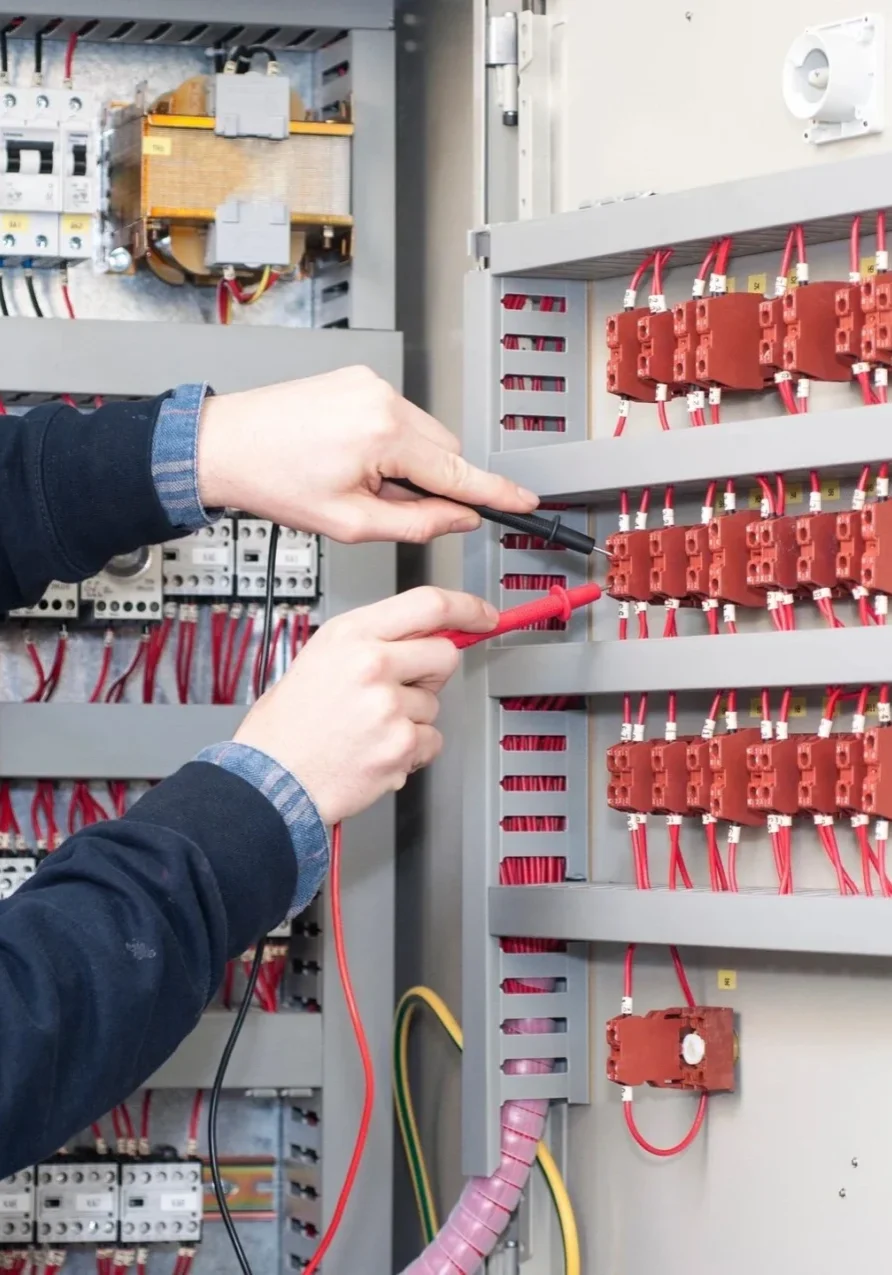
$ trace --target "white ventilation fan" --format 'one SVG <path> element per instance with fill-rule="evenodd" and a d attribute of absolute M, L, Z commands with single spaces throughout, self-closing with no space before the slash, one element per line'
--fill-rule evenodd
<path fill-rule="evenodd" d="M 881 132 L 884 126 L 884 23 L 882 13 L 869 13 L 853 18 L 807 28 L 793 43 L 786 56 L 783 72 L 783 92 L 785 104 L 795 118 L 808 122 L 803 136 L 809 143 L 820 144 Z"/>

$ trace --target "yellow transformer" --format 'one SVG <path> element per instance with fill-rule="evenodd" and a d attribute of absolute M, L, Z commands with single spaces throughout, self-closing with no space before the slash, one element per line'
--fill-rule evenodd
<path fill-rule="evenodd" d="M 209 277 L 227 267 L 297 266 L 321 252 L 349 258 L 351 241 L 351 141 L 354 126 L 348 120 L 310 121 L 296 92 L 254 72 L 244 76 L 197 76 L 150 104 L 140 95 L 134 105 L 116 108 L 111 115 L 108 177 L 113 246 L 123 246 L 170 282 Z M 277 124 L 252 108 L 250 89 L 260 93 L 275 87 L 284 106 Z M 221 120 L 223 92 L 248 91 L 249 108 L 240 114 L 235 108 Z M 266 135 L 238 135 L 244 129 L 266 130 Z"/>

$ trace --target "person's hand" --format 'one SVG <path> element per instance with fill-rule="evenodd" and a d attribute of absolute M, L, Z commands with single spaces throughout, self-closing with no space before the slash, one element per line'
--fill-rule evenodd
<path fill-rule="evenodd" d="M 424 586 L 333 619 L 321 627 L 282 679 L 252 707 L 235 736 L 236 741 L 260 749 L 295 775 L 312 798 L 323 821 L 331 825 L 366 808 L 383 795 L 403 787 L 409 774 L 433 761 L 442 748 L 442 737 L 434 725 L 439 707 L 438 694 L 458 666 L 460 654 L 447 638 L 428 636 L 446 628 L 485 633 L 495 626 L 498 616 L 494 607 L 470 595 Z"/>
<path fill-rule="evenodd" d="M 206 399 L 199 430 L 198 475 L 200 496 L 206 508 L 233 508 L 301 530 L 323 534 L 341 542 L 388 541 L 425 542 L 446 532 L 471 530 L 479 525 L 478 515 L 446 499 L 419 499 L 385 482 L 385 478 L 405 478 L 438 496 L 524 514 L 536 508 L 538 498 L 504 478 L 474 468 L 461 458 L 458 440 L 444 426 L 406 400 L 368 368 L 353 367 L 307 379 Z"/>

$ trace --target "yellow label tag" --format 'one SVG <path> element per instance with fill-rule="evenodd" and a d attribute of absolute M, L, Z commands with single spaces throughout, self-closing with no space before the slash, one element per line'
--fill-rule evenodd
<path fill-rule="evenodd" d="M 719 991 L 734 991 L 737 987 L 737 973 L 733 970 L 718 970 L 717 975 L 717 986 Z"/>
<path fill-rule="evenodd" d="M 803 500 L 803 491 L 802 484 L 797 482 L 793 482 L 786 485 L 786 503 L 789 505 L 801 504 Z"/>
<path fill-rule="evenodd" d="M 821 482 L 821 490 L 822 498 L 831 501 L 836 501 L 840 499 L 840 484 L 838 479 L 828 479 Z"/>
<path fill-rule="evenodd" d="M 70 215 L 64 215 L 61 219 L 61 227 L 63 235 L 86 235 L 90 233 L 92 225 L 92 221 L 91 217 L 82 215 Z"/>
<path fill-rule="evenodd" d="M 172 153 L 172 143 L 173 139 L 169 137 L 151 136 L 145 136 L 143 139 L 143 155 L 154 157 L 169 157 Z"/>
<path fill-rule="evenodd" d="M 756 719 L 761 719 L 761 701 L 760 697 L 754 697 L 750 699 L 749 716 Z"/>
<path fill-rule="evenodd" d="M 878 711 L 878 693 L 874 692 L 869 695 L 866 710 L 866 715 L 872 716 L 876 716 Z"/>
<path fill-rule="evenodd" d="M 802 718 L 806 716 L 807 706 L 805 697 L 799 696 L 794 696 L 791 701 L 789 715 L 792 718 Z"/>
<path fill-rule="evenodd" d="M 736 292 L 736 278 L 732 276 L 728 276 L 726 283 L 726 290 L 728 293 L 732 293 Z"/>
<path fill-rule="evenodd" d="M 766 295 L 768 290 L 768 280 L 766 272 L 759 274 L 753 274 L 748 276 L 747 287 L 747 292 Z"/>
<path fill-rule="evenodd" d="M 0 228 L 5 232 L 11 232 L 24 233 L 28 231 L 30 223 L 30 217 L 26 214 L 19 213 L 17 214 L 6 214 L 0 217 Z"/>
<path fill-rule="evenodd" d="M 876 260 L 874 256 L 861 257 L 860 264 L 860 273 L 862 278 L 867 278 L 876 274 Z"/>
<path fill-rule="evenodd" d="M 787 287 L 792 288 L 797 286 L 797 276 L 795 268 L 787 274 Z"/>

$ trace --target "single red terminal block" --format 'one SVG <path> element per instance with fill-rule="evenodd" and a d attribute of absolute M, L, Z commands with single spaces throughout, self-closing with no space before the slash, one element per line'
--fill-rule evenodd
<path fill-rule="evenodd" d="M 861 585 L 862 562 L 864 549 L 861 515 L 858 511 L 848 511 L 836 514 L 836 530 L 839 547 L 836 558 L 836 579 L 838 583 L 849 588 Z"/>
<path fill-rule="evenodd" d="M 786 739 L 764 741 L 748 746 L 746 760 L 749 777 L 747 800 L 750 810 L 781 815 L 792 815 L 798 813 L 800 775 L 798 763 L 798 741 L 794 736 Z"/>
<path fill-rule="evenodd" d="M 766 380 L 770 380 L 774 373 L 783 369 L 784 364 L 783 343 L 785 332 L 781 297 L 761 301 L 759 308 L 760 340 L 759 345 L 759 360 Z"/>
<path fill-rule="evenodd" d="M 866 505 L 861 514 L 861 524 L 864 546 L 861 569 L 861 580 L 865 588 L 884 593 L 892 592 L 892 502 L 883 501 Z"/>
<path fill-rule="evenodd" d="M 837 749 L 838 739 L 811 736 L 797 739 L 797 764 L 799 772 L 798 799 L 799 809 L 804 813 L 828 815 L 834 815 L 838 812 L 837 793 Z"/>
<path fill-rule="evenodd" d="M 867 811 L 863 803 L 866 772 L 863 734 L 840 734 L 835 737 L 837 774 L 836 791 L 836 809 L 842 813 L 863 813 Z"/>
<path fill-rule="evenodd" d="M 709 760 L 709 742 L 701 738 L 695 738 L 688 742 L 686 760 L 688 774 L 687 793 L 687 803 L 689 812 L 703 814 L 710 812 L 710 796 L 711 774 Z"/>
<path fill-rule="evenodd" d="M 709 1093 L 732 1092 L 735 1087 L 735 1067 L 737 1051 L 732 1008 L 726 1007 L 709 1007 L 696 1006 L 651 1011 L 645 1016 L 621 1015 L 609 1021 L 606 1028 L 608 1045 L 607 1076 L 614 1083 L 626 1086 L 648 1085 L 658 1088 L 689 1090 Z"/>
<path fill-rule="evenodd" d="M 688 800 L 689 775 L 687 758 L 690 744 L 704 741 L 681 737 L 671 741 L 657 741 L 654 745 L 652 756 L 653 788 L 652 793 L 652 808 L 654 813 L 688 815 L 692 813 Z"/>
<path fill-rule="evenodd" d="M 826 381 L 848 381 L 852 375 L 850 366 L 838 358 L 836 351 L 836 293 L 845 285 L 840 282 L 823 281 L 790 289 L 782 298 L 785 327 L 783 368 L 794 376 Z"/>
<path fill-rule="evenodd" d="M 864 732 L 864 761 L 866 769 L 863 788 L 862 808 L 864 813 L 887 819 L 892 817 L 892 730 L 888 727 L 873 727 Z"/>
<path fill-rule="evenodd" d="M 673 326 L 675 341 L 673 381 L 679 385 L 693 385 L 698 384 L 696 369 L 696 352 L 699 339 L 696 328 L 696 300 L 689 300 L 673 307 Z"/>
<path fill-rule="evenodd" d="M 711 520 L 708 529 L 708 538 L 710 553 L 709 596 L 724 601 L 751 607 L 765 607 L 767 600 L 766 593 L 752 588 L 748 582 L 748 563 L 747 530 L 750 523 L 761 521 L 758 511 L 745 510 L 726 514 Z"/>
<path fill-rule="evenodd" d="M 823 588 L 834 588 L 837 584 L 837 557 L 839 550 L 839 541 L 837 535 L 837 515 L 833 513 L 822 513 L 801 516 L 795 519 L 795 530 L 797 550 L 796 579 L 799 586 L 812 589 Z"/>
<path fill-rule="evenodd" d="M 764 823 L 764 816 L 761 812 L 750 809 L 748 804 L 747 751 L 749 746 L 760 742 L 760 730 L 753 728 L 717 736 L 709 741 L 709 767 L 711 774 L 709 811 L 715 818 L 738 824 L 755 826 Z"/>
<path fill-rule="evenodd" d="M 651 754 L 656 741 L 642 741 L 616 744 L 607 749 L 607 766 L 609 775 L 607 794 L 608 803 L 611 808 L 628 813 L 649 814 L 652 810 L 653 775 Z"/>
<path fill-rule="evenodd" d="M 710 597 L 709 587 L 711 556 L 709 544 L 709 530 L 707 525 L 701 524 L 685 527 L 686 583 L 686 597 L 696 600 Z"/>
<path fill-rule="evenodd" d="M 643 530 L 616 533 L 607 537 L 605 547 L 612 557 L 606 578 L 606 591 L 612 597 L 619 600 L 640 601 L 651 601 L 650 574 L 651 567 L 650 554 L 650 532 Z"/>
<path fill-rule="evenodd" d="M 725 295 L 700 299 L 696 303 L 696 329 L 699 338 L 696 353 L 696 382 L 702 385 L 714 385 L 733 390 L 759 390 L 764 387 L 766 378 L 759 357 L 760 330 L 759 321 L 759 297 L 754 293 L 730 293 Z"/>
<path fill-rule="evenodd" d="M 642 380 L 638 374 L 639 339 L 638 332 L 639 321 L 651 313 L 646 307 L 620 312 L 609 317 L 606 324 L 608 354 L 607 371 L 607 389 L 609 393 L 638 401 L 655 402 L 655 385 Z"/>
<path fill-rule="evenodd" d="M 638 356 L 638 376 L 644 383 L 674 385 L 674 365 L 675 343 L 673 315 L 669 311 L 648 313 L 638 320 L 639 351 Z"/>
<path fill-rule="evenodd" d="M 649 532 L 650 574 L 650 586 L 651 596 L 657 599 L 682 599 L 688 595 L 688 560 L 686 549 L 688 528 L 681 526 L 672 526 Z"/>
<path fill-rule="evenodd" d="M 862 333 L 861 350 L 864 361 L 892 365 L 892 283 L 888 278 L 871 277 L 861 283 L 862 308 L 866 316 L 865 323 Z"/>
<path fill-rule="evenodd" d="M 861 287 L 857 283 L 838 287 L 835 296 L 835 313 L 836 317 L 835 348 L 837 357 L 850 365 L 863 360 L 862 347 L 862 335 L 865 319 L 862 303 Z"/>
<path fill-rule="evenodd" d="M 747 585 L 753 589 L 792 591 L 798 587 L 797 567 L 799 555 L 796 534 L 796 519 L 787 517 L 752 520 L 746 527 L 746 541 L 748 552 L 746 571 Z"/>

